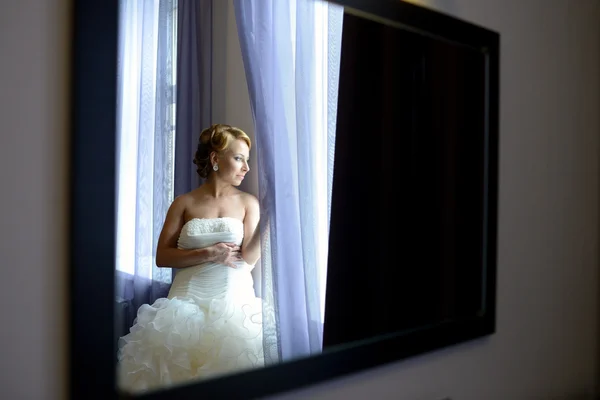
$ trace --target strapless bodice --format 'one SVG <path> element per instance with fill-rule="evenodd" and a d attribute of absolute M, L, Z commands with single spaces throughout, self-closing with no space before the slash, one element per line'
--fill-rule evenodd
<path fill-rule="evenodd" d="M 244 226 L 242 221 L 236 218 L 225 217 L 221 218 L 194 218 L 188 221 L 182 228 L 178 241 L 178 247 L 184 249 L 204 248 L 220 242 L 227 242 L 234 243 L 241 245 L 244 234 Z"/>
<path fill-rule="evenodd" d="M 243 298 L 249 296 L 254 297 L 253 281 L 251 274 L 252 267 L 243 261 L 238 261 L 236 269 L 220 263 L 208 262 L 195 266 L 183 268 L 178 270 L 169 293 L 169 298 L 178 297 L 191 298 L 197 300 L 202 299 Z M 194 249 L 208 247 L 221 242 L 234 243 L 241 246 L 244 235 L 244 225 L 240 219 L 226 217 L 205 219 L 197 218 L 192 219 L 183 226 L 178 241 L 178 247 L 182 249 Z"/>

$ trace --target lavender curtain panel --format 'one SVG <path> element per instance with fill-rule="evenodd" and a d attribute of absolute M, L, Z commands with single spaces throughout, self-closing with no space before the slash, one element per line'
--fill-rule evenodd
<path fill-rule="evenodd" d="M 166 296 L 171 282 L 171 271 L 157 268 L 155 261 L 157 240 L 168 208 L 172 200 L 173 186 L 174 115 L 175 89 L 174 84 L 175 24 L 176 0 L 119 0 L 120 16 L 118 65 L 117 134 L 117 164 L 118 178 L 117 183 L 116 282 L 117 322 L 116 333 L 117 337 L 127 333 L 140 305 L 154 302 L 157 298 Z"/>
<path fill-rule="evenodd" d="M 317 0 L 234 0 L 235 12 L 255 126 L 259 181 L 259 198 L 261 206 L 261 233 L 263 237 L 263 292 L 271 293 L 272 301 L 265 301 L 265 311 L 272 307 L 275 314 L 265 313 L 265 359 L 267 363 L 310 355 L 322 351 L 323 318 L 329 212 L 330 206 L 340 50 L 343 8 Z"/>
<path fill-rule="evenodd" d="M 197 147 L 200 131 L 211 124 L 212 42 L 212 22 L 213 0 L 179 0 L 177 24 L 178 49 L 177 54 L 177 100 L 176 123 L 175 166 L 175 196 L 185 193 L 197 187 L 201 183 L 196 171 L 196 167 L 192 161 Z"/>

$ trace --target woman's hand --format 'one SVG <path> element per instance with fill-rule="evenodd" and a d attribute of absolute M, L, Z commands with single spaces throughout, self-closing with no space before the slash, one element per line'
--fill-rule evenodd
<path fill-rule="evenodd" d="M 233 243 L 218 243 L 209 247 L 211 254 L 211 260 L 215 262 L 227 265 L 233 268 L 237 268 L 235 262 L 242 261 L 241 252 L 241 247 Z"/>

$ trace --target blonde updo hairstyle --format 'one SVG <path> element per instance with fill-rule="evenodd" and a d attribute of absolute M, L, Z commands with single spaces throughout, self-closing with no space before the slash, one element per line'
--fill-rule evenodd
<path fill-rule="evenodd" d="M 210 158 L 212 152 L 220 154 L 229 147 L 232 141 L 238 139 L 242 140 L 247 144 L 249 149 L 251 148 L 251 141 L 247 134 L 240 129 L 224 124 L 214 124 L 201 132 L 197 149 L 193 162 L 197 167 L 197 172 L 201 178 L 206 179 L 212 170 L 212 166 Z"/>

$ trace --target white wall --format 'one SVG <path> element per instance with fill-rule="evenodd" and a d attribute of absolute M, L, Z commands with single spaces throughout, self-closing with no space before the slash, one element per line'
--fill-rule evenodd
<path fill-rule="evenodd" d="M 598 264 L 600 122 L 600 2 L 592 0 L 544 0 L 437 0 L 432 7 L 500 31 L 502 35 L 498 309 L 498 333 L 491 337 L 303 390 L 277 398 L 349 398 L 434 400 L 446 394 L 456 400 L 517 400 L 575 398 L 592 390 L 598 378 L 598 314 L 599 287 Z M 0 117 L 2 133 L 0 141 L 0 249 L 2 268 L 0 331 L 0 399 L 63 399 L 66 385 L 66 286 L 68 143 L 68 0 L 22 0 L 5 4 L 0 15 Z M 224 92 L 243 96 L 232 86 Z M 247 127 L 232 116 L 232 123 Z"/>

